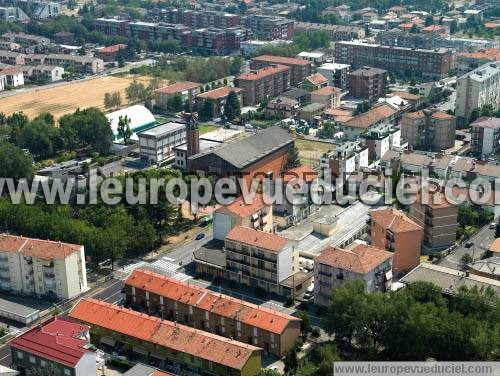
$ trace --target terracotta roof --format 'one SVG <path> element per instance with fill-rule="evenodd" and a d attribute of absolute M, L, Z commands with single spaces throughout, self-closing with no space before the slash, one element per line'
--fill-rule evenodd
<path fill-rule="evenodd" d="M 464 57 L 462 58 L 477 59 L 493 61 L 499 61 L 500 59 L 500 50 L 495 48 L 489 48 L 487 49 L 481 49 L 477 51 L 473 52 L 462 52 L 457 54 L 458 58 Z"/>
<path fill-rule="evenodd" d="M 454 116 L 444 112 L 439 111 L 432 113 L 432 117 L 438 119 L 454 119 Z"/>
<path fill-rule="evenodd" d="M 436 32 L 445 31 L 446 29 L 438 25 L 431 25 L 426 27 L 425 27 L 421 30 L 424 31 L 429 31 Z"/>
<path fill-rule="evenodd" d="M 413 27 L 414 23 L 402 23 L 398 25 L 398 28 L 405 29 L 411 29 Z"/>
<path fill-rule="evenodd" d="M 270 251 L 279 252 L 284 248 L 288 241 L 287 239 L 281 236 L 274 234 L 256 230 L 249 228 L 241 226 L 236 226 L 227 234 L 225 239 L 242 243 L 266 250 Z"/>
<path fill-rule="evenodd" d="M 332 108 L 329 108 L 325 109 L 325 114 L 331 116 L 350 116 L 352 115 L 352 111 L 345 110 L 331 107 Z"/>
<path fill-rule="evenodd" d="M 9 342 L 10 346 L 52 361 L 72 367 L 75 367 L 81 358 L 88 350 L 84 348 L 88 341 L 80 338 L 83 334 L 89 330 L 88 326 L 75 323 L 66 320 L 59 317 L 55 317 L 34 328 Z"/>
<path fill-rule="evenodd" d="M 98 51 L 100 53 L 112 53 L 117 52 L 128 47 L 126 44 L 116 44 L 114 45 L 108 46 L 103 48 Z"/>
<path fill-rule="evenodd" d="M 283 65 L 278 64 L 273 66 L 268 66 L 253 72 L 245 73 L 238 76 L 238 80 L 256 80 L 272 75 L 282 72 L 290 70 L 290 67 Z"/>
<path fill-rule="evenodd" d="M 456 203 L 453 201 L 453 197 L 449 197 L 449 201 L 446 196 L 446 195 L 439 191 L 437 192 L 428 192 L 428 202 L 423 204 L 424 205 L 431 207 L 434 209 L 440 209 L 444 208 L 457 207 Z M 422 204 L 423 198 L 422 194 L 420 193 L 416 195 L 416 202 L 417 202 Z"/>
<path fill-rule="evenodd" d="M 412 94 L 408 92 L 404 91 L 394 91 L 396 92 L 392 92 L 391 95 L 396 96 L 398 96 L 403 99 L 408 100 L 418 100 L 422 98 L 418 95 Z"/>
<path fill-rule="evenodd" d="M 485 23 L 484 26 L 486 28 L 496 28 L 500 27 L 500 23 L 499 23 L 487 22 L 489 23 Z"/>
<path fill-rule="evenodd" d="M 311 182 L 319 175 L 318 172 L 307 166 L 301 166 L 294 168 L 284 172 L 282 178 L 284 183 L 286 183 L 294 179 L 295 178 L 301 179 L 308 183 Z"/>
<path fill-rule="evenodd" d="M 500 118 L 494 117 L 480 117 L 470 125 L 474 127 L 496 129 L 500 128 Z"/>
<path fill-rule="evenodd" d="M 158 89 L 154 91 L 157 92 L 167 94 L 172 94 L 180 92 L 187 90 L 197 89 L 200 85 L 200 84 L 192 82 L 186 81 L 181 81 Z"/>
<path fill-rule="evenodd" d="M 190 305 L 220 316 L 239 321 L 253 327 L 278 334 L 282 333 L 291 321 L 299 321 L 299 319 L 289 315 L 225 295 L 208 290 L 192 284 L 188 284 L 147 270 L 135 270 L 126 280 L 126 284 L 184 304 Z"/>
<path fill-rule="evenodd" d="M 435 111 L 437 112 L 433 112 L 431 116 L 436 119 L 452 119 L 455 117 L 454 116 L 441 111 Z M 426 115 L 425 115 L 424 111 L 417 111 L 415 112 L 407 113 L 403 116 L 405 117 L 413 119 L 425 118 Z"/>
<path fill-rule="evenodd" d="M 316 73 L 314 74 L 309 76 L 304 79 L 310 82 L 314 85 L 319 85 L 328 81 L 329 80 L 320 73 Z"/>
<path fill-rule="evenodd" d="M 342 91 L 338 88 L 337 88 L 330 86 L 325 86 L 325 87 L 315 90 L 311 92 L 311 95 L 323 95 L 321 96 L 331 95 L 335 93 L 339 93 Z"/>
<path fill-rule="evenodd" d="M 217 99 L 225 97 L 229 95 L 229 93 L 234 92 L 238 93 L 242 90 L 239 88 L 225 86 L 202 93 L 198 94 L 197 97 L 209 99 Z"/>
<path fill-rule="evenodd" d="M 267 206 L 269 206 L 264 202 L 262 194 L 256 194 L 252 202 L 246 203 L 243 197 L 238 198 L 229 205 L 223 205 L 215 211 L 224 211 L 226 210 L 242 218 L 246 218 Z"/>
<path fill-rule="evenodd" d="M 373 125 L 377 123 L 394 115 L 397 111 L 391 106 L 386 104 L 381 104 L 383 105 L 377 106 L 366 112 L 358 115 L 354 117 L 345 123 L 345 126 L 355 127 L 356 128 L 368 128 Z"/>
<path fill-rule="evenodd" d="M 392 253 L 386 251 L 374 246 L 363 244 L 355 244 L 350 248 L 346 249 L 334 248 L 329 246 L 322 250 L 320 254 L 316 257 L 315 262 L 331 266 L 332 267 L 354 272 L 360 274 L 366 274 L 378 266 L 392 257 Z"/>
<path fill-rule="evenodd" d="M 161 346 L 235 369 L 242 369 L 254 353 L 260 351 L 259 348 L 213 334 L 137 312 L 101 301 L 86 298 L 79 301 L 69 313 L 69 317 L 83 322 L 147 342 Z"/>
<path fill-rule="evenodd" d="M 269 62 L 278 64 L 289 65 L 303 65 L 301 66 L 312 65 L 309 61 L 297 58 L 283 57 L 279 56 L 264 55 L 253 58 L 252 60 Z"/>
<path fill-rule="evenodd" d="M 70 254 L 74 252 L 79 252 L 82 246 L 73 244 L 57 242 L 53 241 L 27 238 L 20 236 L 0 234 L 0 252 L 17 252 L 28 256 L 46 259 L 65 259 Z"/>
<path fill-rule="evenodd" d="M 395 233 L 411 231 L 421 231 L 423 228 L 413 221 L 402 212 L 393 208 L 382 210 L 374 210 L 370 211 L 370 216 L 373 222 L 378 224 L 385 229 L 389 229 Z"/>
<path fill-rule="evenodd" d="M 498 238 L 494 240 L 489 249 L 489 250 L 493 252 L 497 252 L 500 253 L 500 238 Z"/>

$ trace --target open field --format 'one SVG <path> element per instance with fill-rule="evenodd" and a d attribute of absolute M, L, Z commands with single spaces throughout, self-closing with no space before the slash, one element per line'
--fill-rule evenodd
<path fill-rule="evenodd" d="M 302 164 L 307 165 L 313 168 L 317 167 L 319 163 L 319 158 L 325 153 L 334 149 L 335 145 L 318 141 L 314 141 L 297 138 L 295 140 L 295 146 L 297 147 L 299 154 L 299 158 Z"/>
<path fill-rule="evenodd" d="M 106 76 L 79 82 L 74 82 L 56 86 L 45 89 L 41 88 L 34 91 L 28 91 L 2 98 L 0 98 L 0 110 L 6 114 L 9 115 L 15 112 L 22 111 L 30 118 L 36 117 L 39 113 L 47 111 L 53 114 L 56 119 L 65 114 L 73 112 L 78 108 L 86 108 L 94 106 L 99 108 L 104 109 L 104 96 L 106 92 L 112 92 L 119 91 L 121 95 L 122 105 L 127 103 L 125 92 L 125 88 L 133 81 L 134 77 L 117 78 L 119 77 Z M 136 79 L 147 84 L 148 78 L 140 77 Z"/>

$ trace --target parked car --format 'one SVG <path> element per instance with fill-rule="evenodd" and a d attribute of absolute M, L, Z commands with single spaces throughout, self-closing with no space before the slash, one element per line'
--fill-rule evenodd
<path fill-rule="evenodd" d="M 492 223 L 489 225 L 489 229 L 496 229 L 496 223 Z"/>
<path fill-rule="evenodd" d="M 469 241 L 465 243 L 465 248 L 469 248 L 473 246 L 475 244 L 471 241 Z"/>
<path fill-rule="evenodd" d="M 200 240 L 204 238 L 205 236 L 205 234 L 204 233 L 200 233 L 196 235 L 195 240 Z"/>

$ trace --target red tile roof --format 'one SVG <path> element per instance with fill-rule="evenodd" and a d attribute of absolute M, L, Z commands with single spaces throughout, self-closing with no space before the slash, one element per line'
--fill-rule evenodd
<path fill-rule="evenodd" d="M 462 52 L 457 54 L 458 58 L 462 57 L 464 58 L 475 59 L 493 61 L 499 61 L 500 59 L 500 49 L 493 48 L 489 48 L 487 49 L 481 49 L 477 51 L 473 52 Z"/>
<path fill-rule="evenodd" d="M 114 53 L 119 51 L 128 47 L 127 44 L 116 44 L 114 45 L 109 46 L 99 49 L 98 52 L 101 53 Z"/>
<path fill-rule="evenodd" d="M 209 99 L 216 99 L 223 98 L 229 95 L 229 93 L 234 92 L 238 93 L 242 91 L 240 88 L 231 87 L 225 86 L 227 87 L 222 87 L 202 93 L 198 94 L 197 97 Z"/>
<path fill-rule="evenodd" d="M 319 95 L 324 96 L 331 95 L 335 93 L 340 93 L 341 91 L 341 89 L 330 86 L 325 86 L 325 87 L 315 90 L 311 92 L 311 95 Z"/>
<path fill-rule="evenodd" d="M 214 314 L 234 320 L 238 320 L 244 324 L 263 330 L 279 334 L 284 331 L 290 322 L 299 320 L 298 318 L 276 311 L 269 309 L 241 300 L 208 290 L 192 284 L 188 284 L 156 273 L 145 270 L 135 270 L 128 278 L 125 283 L 130 286 L 150 292 L 163 297 L 207 311 Z"/>
<path fill-rule="evenodd" d="M 348 126 L 356 128 L 368 128 L 373 125 L 394 115 L 397 111 L 391 106 L 386 104 L 382 104 L 373 108 L 365 113 L 360 114 L 345 122 L 345 126 Z"/>
<path fill-rule="evenodd" d="M 178 93 L 183 91 L 190 90 L 198 88 L 200 84 L 192 82 L 186 81 L 181 81 L 158 89 L 154 91 L 157 92 L 167 94 L 171 94 Z"/>
<path fill-rule="evenodd" d="M 360 244 L 347 249 L 334 248 L 330 246 L 322 250 L 320 254 L 316 257 L 315 262 L 331 266 L 332 267 L 354 272 L 360 274 L 366 274 L 387 260 L 392 257 L 392 253 L 370 245 Z"/>
<path fill-rule="evenodd" d="M 413 231 L 422 231 L 422 227 L 413 221 L 402 212 L 393 208 L 382 210 L 373 210 L 369 213 L 373 222 L 378 224 L 385 229 L 389 229 L 395 233 Z"/>
<path fill-rule="evenodd" d="M 263 55 L 256 57 L 252 59 L 256 61 L 261 61 L 279 64 L 288 65 L 296 65 L 303 66 L 312 65 L 309 61 L 297 58 L 284 57 L 278 56 L 264 55 Z"/>
<path fill-rule="evenodd" d="M 10 346 L 52 361 L 58 363 L 71 367 L 75 367 L 83 355 L 90 351 L 83 347 L 87 344 L 87 340 L 81 338 L 85 332 L 89 330 L 89 326 L 74 323 L 58 317 L 54 317 L 40 326 L 37 326 L 9 342 Z"/>
<path fill-rule="evenodd" d="M 57 242 L 53 241 L 27 238 L 20 236 L 0 234 L 0 252 L 17 252 L 28 256 L 46 259 L 64 259 L 73 252 L 79 252 L 83 246 L 73 244 Z"/>
<path fill-rule="evenodd" d="M 287 239 L 281 236 L 274 234 L 256 230 L 249 228 L 241 226 L 236 226 L 227 234 L 225 239 L 249 245 L 255 247 L 270 251 L 279 252 L 284 248 L 287 243 Z"/>
<path fill-rule="evenodd" d="M 237 198 L 232 204 L 222 206 L 216 210 L 224 211 L 228 211 L 235 215 L 236 215 L 242 218 L 246 218 L 262 209 L 268 205 L 264 202 L 262 194 L 256 194 L 254 200 L 248 203 L 241 197 Z"/>
<path fill-rule="evenodd" d="M 314 74 L 309 76 L 304 79 L 310 82 L 314 85 L 319 85 L 329 81 L 329 80 L 320 73 L 316 73 Z"/>
<path fill-rule="evenodd" d="M 290 70 L 290 67 L 283 65 L 278 64 L 273 66 L 268 66 L 253 72 L 245 73 L 238 76 L 238 80 L 247 80 L 251 81 L 256 80 L 272 75 L 286 71 Z"/>
<path fill-rule="evenodd" d="M 259 348 L 240 342 L 232 340 L 213 334 L 137 312 L 101 301 L 86 298 L 79 301 L 69 313 L 69 317 L 86 323 L 131 337 L 203 359 L 235 369 L 242 369 L 254 353 L 261 352 Z"/>
<path fill-rule="evenodd" d="M 494 240 L 489 249 L 492 252 L 500 253 L 500 238 L 498 238 Z"/>

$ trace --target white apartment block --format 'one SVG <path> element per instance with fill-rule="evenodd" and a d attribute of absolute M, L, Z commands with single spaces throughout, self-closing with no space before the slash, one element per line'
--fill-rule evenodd
<path fill-rule="evenodd" d="M 178 146 L 186 142 L 186 128 L 185 124 L 169 122 L 147 130 L 138 134 L 141 160 L 142 159 L 152 164 L 159 164 L 174 157 L 174 147 Z"/>
<path fill-rule="evenodd" d="M 340 181 L 345 181 L 349 176 L 363 167 L 369 167 L 369 151 L 367 147 L 356 141 L 348 141 L 329 153 L 320 158 L 320 168 L 324 174 L 327 169 L 331 170 L 332 179 L 340 179 Z"/>
<path fill-rule="evenodd" d="M 493 109 L 500 109 L 500 62 L 494 62 L 485 64 L 466 74 L 457 79 L 456 100 L 456 107 L 455 114 L 458 124 L 463 125 L 467 124 L 471 113 L 474 109 L 482 107 L 487 104 L 492 105 Z"/>
<path fill-rule="evenodd" d="M 0 238 L 0 291 L 6 291 L 16 294 L 39 296 L 50 296 L 62 299 L 70 299 L 87 290 L 87 284 L 84 247 L 80 245 L 28 238 L 18 236 L 2 234 Z"/>

